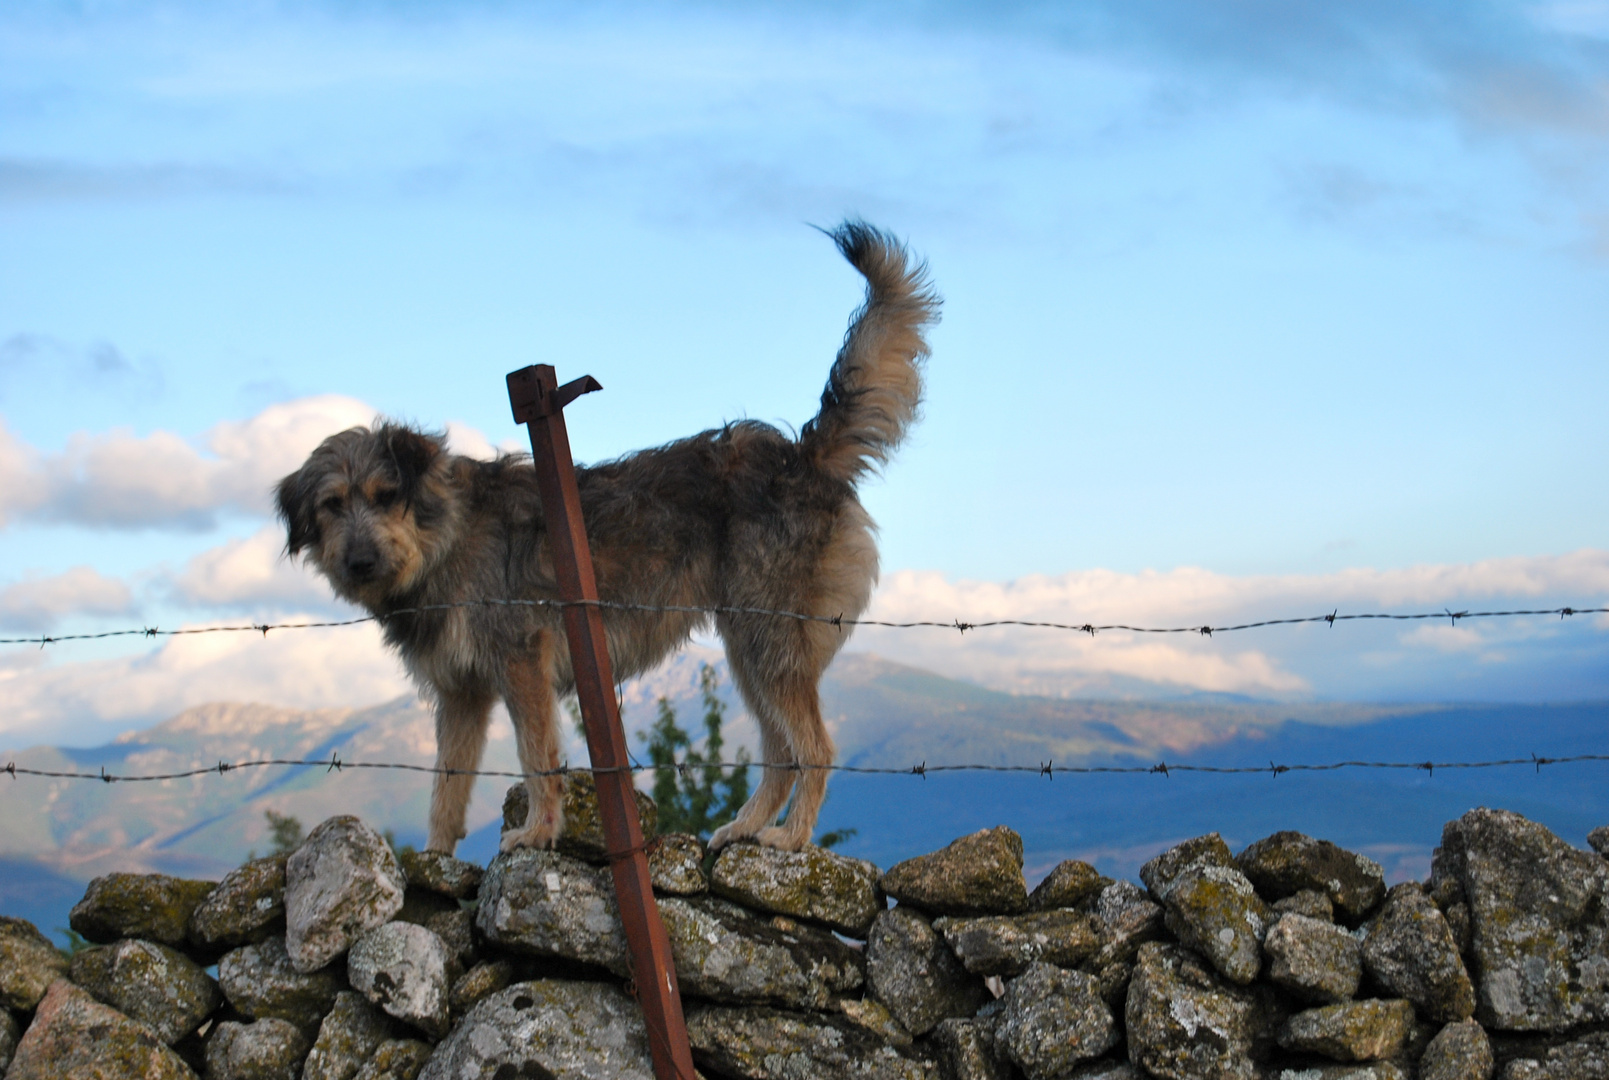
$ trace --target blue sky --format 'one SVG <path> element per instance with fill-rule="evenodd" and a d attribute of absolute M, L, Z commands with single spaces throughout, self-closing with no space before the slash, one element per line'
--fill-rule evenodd
<path fill-rule="evenodd" d="M 1041 618 L 1077 603 L 1174 622 L 1334 605 L 1595 604 L 1609 599 L 1602 470 L 1609 444 L 1609 4 L 1155 2 L 1061 5 L 8 4 L 0 29 L 0 631 L 61 631 L 337 610 L 295 569 L 275 565 L 263 491 L 322 433 L 379 411 L 453 429 L 465 449 L 514 444 L 501 376 L 532 361 L 598 377 L 607 389 L 571 411 L 576 453 L 594 461 L 745 415 L 795 425 L 808 417 L 860 285 L 811 225 L 859 214 L 908 238 L 945 296 L 922 426 L 864 499 L 882 526 L 887 605 L 950 618 L 954 603 L 1000 603 Z M 1322 656 L 1279 636 L 1149 655 L 1102 641 L 1091 656 L 1039 644 L 982 649 L 971 677 L 1007 687 L 1076 694 L 1134 678 L 1182 689 L 1329 697 L 1579 698 L 1609 695 L 1602 626 L 1581 619 L 1568 627 L 1449 627 L 1454 636 L 1360 635 Z M 17 715 L 0 735 L 145 722 L 201 692 L 365 705 L 397 679 L 370 639 L 306 645 L 333 665 L 313 690 L 270 674 L 293 658 L 264 648 L 184 659 L 148 645 L 82 646 L 0 658 Z M 138 701 L 59 703 L 61 686 L 135 678 L 154 680 Z M 958 657 L 869 637 L 856 644 L 938 666 Z"/>

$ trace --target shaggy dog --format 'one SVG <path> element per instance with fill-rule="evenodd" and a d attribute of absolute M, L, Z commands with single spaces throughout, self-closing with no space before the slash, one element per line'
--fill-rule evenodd
<path fill-rule="evenodd" d="M 856 480 L 886 460 L 916 416 L 927 349 L 923 330 L 936 321 L 939 301 L 901 243 L 862 222 L 847 222 L 829 234 L 867 282 L 867 300 L 853 319 L 829 376 L 818 414 L 792 438 L 768 424 L 745 420 L 576 472 L 601 600 L 697 608 L 758 608 L 853 619 L 864 610 L 879 572 L 873 523 L 855 495 Z M 574 679 L 558 607 L 466 604 L 483 599 L 557 599 L 535 473 L 524 455 L 481 461 L 447 453 L 442 437 L 389 421 L 332 435 L 276 491 L 290 555 L 304 554 L 340 595 L 372 612 L 435 708 L 438 770 L 475 770 L 495 700 L 507 703 L 525 773 L 559 767 L 558 699 L 574 690 Z M 819 708 L 818 679 L 848 636 L 845 627 L 762 614 L 603 610 L 616 678 L 647 672 L 712 621 L 723 640 L 732 676 L 762 735 L 763 775 L 751 799 L 710 841 L 716 848 L 742 838 L 793 851 L 809 842 L 826 792 L 826 771 L 835 754 Z M 463 836 L 473 776 L 439 772 L 434 779 L 427 847 L 450 854 Z M 562 777 L 531 776 L 528 820 L 503 838 L 503 848 L 551 845 L 563 829 Z M 784 824 L 774 823 L 793 796 Z"/>

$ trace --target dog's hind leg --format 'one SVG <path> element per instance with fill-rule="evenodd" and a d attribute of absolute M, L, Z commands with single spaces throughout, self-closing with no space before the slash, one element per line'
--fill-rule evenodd
<path fill-rule="evenodd" d="M 511 660 L 507 666 L 504 699 L 514 725 L 519 759 L 526 778 L 529 807 L 524 827 L 505 833 L 500 846 L 504 852 L 519 847 L 551 847 L 563 830 L 564 777 L 557 775 L 534 776 L 530 774 L 558 769 L 560 744 L 557 722 L 557 704 L 553 685 L 555 641 L 552 631 L 538 630 L 531 635 L 527 652 Z"/>
<path fill-rule="evenodd" d="M 716 830 L 710 840 L 711 850 L 717 850 L 734 841 L 751 838 L 773 823 L 786 803 L 793 788 L 797 774 L 786 766 L 793 765 L 793 756 L 786 737 L 774 720 L 768 716 L 768 707 L 751 695 L 744 695 L 760 730 L 761 740 L 761 757 L 763 765 L 780 767 L 762 767 L 760 783 L 732 821 Z"/>
<path fill-rule="evenodd" d="M 476 777 L 469 774 L 477 768 L 485 745 L 489 714 L 493 699 L 491 695 L 466 692 L 438 692 L 436 706 L 437 770 L 433 783 L 427 849 L 452 855 L 458 841 L 466 835 L 466 814 Z"/>
<path fill-rule="evenodd" d="M 786 722 L 785 730 L 793 760 L 801 767 L 787 816 L 782 825 L 763 828 L 755 835 L 760 844 L 795 852 L 809 843 L 826 794 L 829 767 L 834 763 L 835 748 L 822 720 L 817 685 L 818 675 L 792 673 L 780 689 L 775 706 Z"/>

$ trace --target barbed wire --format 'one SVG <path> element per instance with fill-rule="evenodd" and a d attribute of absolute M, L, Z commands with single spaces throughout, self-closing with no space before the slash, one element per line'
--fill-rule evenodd
<path fill-rule="evenodd" d="M 1591 762 L 1609 762 L 1609 754 L 1588 754 L 1497 759 L 1482 761 L 1416 761 L 1382 762 L 1355 760 L 1313 764 L 1280 764 L 1272 761 L 1266 766 L 1220 766 L 1164 762 L 1136 766 L 1056 765 L 1053 761 L 1032 765 L 1008 765 L 977 763 L 929 765 L 926 761 L 907 767 L 726 761 L 598 767 L 565 765 L 549 770 L 528 771 L 450 769 L 409 763 L 344 761 L 335 753 L 328 759 L 255 759 L 158 774 L 121 775 L 107 772 L 104 765 L 98 773 L 72 772 L 33 769 L 9 762 L 0 771 L 14 778 L 25 776 L 118 783 L 177 780 L 264 767 L 324 768 L 327 773 L 342 773 L 346 770 L 394 770 L 450 776 L 528 779 L 586 773 L 597 775 L 619 773 L 675 772 L 684 776 L 706 770 L 734 771 L 752 768 L 796 773 L 816 771 L 868 775 L 905 775 L 924 779 L 931 774 L 970 772 L 1030 774 L 1054 780 L 1055 775 L 1168 775 L 1175 773 L 1280 775 L 1293 772 L 1328 772 L 1348 769 L 1417 770 L 1433 775 L 1436 770 L 1469 770 L 1530 765 L 1538 774 L 1543 766 Z"/>
<path fill-rule="evenodd" d="M 669 605 L 596 600 L 520 599 L 485 598 L 410 607 L 351 619 L 278 623 L 260 623 L 165 630 L 154 626 L 89 633 L 0 638 L 0 644 L 46 644 L 136 636 L 149 638 L 221 633 L 259 632 L 266 637 L 269 631 L 344 627 L 372 623 L 383 625 L 396 618 L 475 607 L 521 607 L 544 608 L 592 607 L 608 611 L 722 616 L 739 615 L 765 616 L 844 627 L 864 626 L 895 629 L 936 628 L 961 632 L 1001 627 L 1043 628 L 1090 634 L 1117 631 L 1148 634 L 1193 634 L 1204 636 L 1278 626 L 1356 621 L 1415 621 L 1449 619 L 1454 626 L 1461 620 L 1535 616 L 1557 616 L 1562 619 L 1577 615 L 1609 613 L 1609 607 L 1573 607 L 1479 611 L 1442 609 L 1434 612 L 1396 613 L 1340 613 L 1337 607 L 1327 614 L 1269 619 L 1219 626 L 1199 624 L 1163 627 L 1149 627 L 1118 623 L 1103 624 L 1010 619 L 964 621 L 957 618 L 946 621 L 928 620 L 898 621 L 823 615 L 757 607 Z"/>

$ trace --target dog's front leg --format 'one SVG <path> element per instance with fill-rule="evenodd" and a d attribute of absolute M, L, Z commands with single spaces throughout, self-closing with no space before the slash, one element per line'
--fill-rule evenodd
<path fill-rule="evenodd" d="M 437 772 L 433 782 L 427 849 L 452 855 L 458 841 L 466 835 L 466 814 L 476 777 L 470 774 L 477 768 L 485 743 L 489 714 L 493 699 L 492 695 L 466 692 L 449 693 L 438 691 L 436 705 Z"/>
<path fill-rule="evenodd" d="M 549 847 L 555 844 L 563 829 L 564 777 L 556 775 L 536 776 L 532 773 L 550 772 L 560 767 L 556 701 L 553 686 L 554 634 L 542 629 L 531 634 L 527 651 L 509 662 L 506 674 L 505 700 L 515 729 L 517 749 L 527 789 L 529 808 L 524 826 L 504 834 L 501 846 L 504 852 L 520 847 Z"/>

